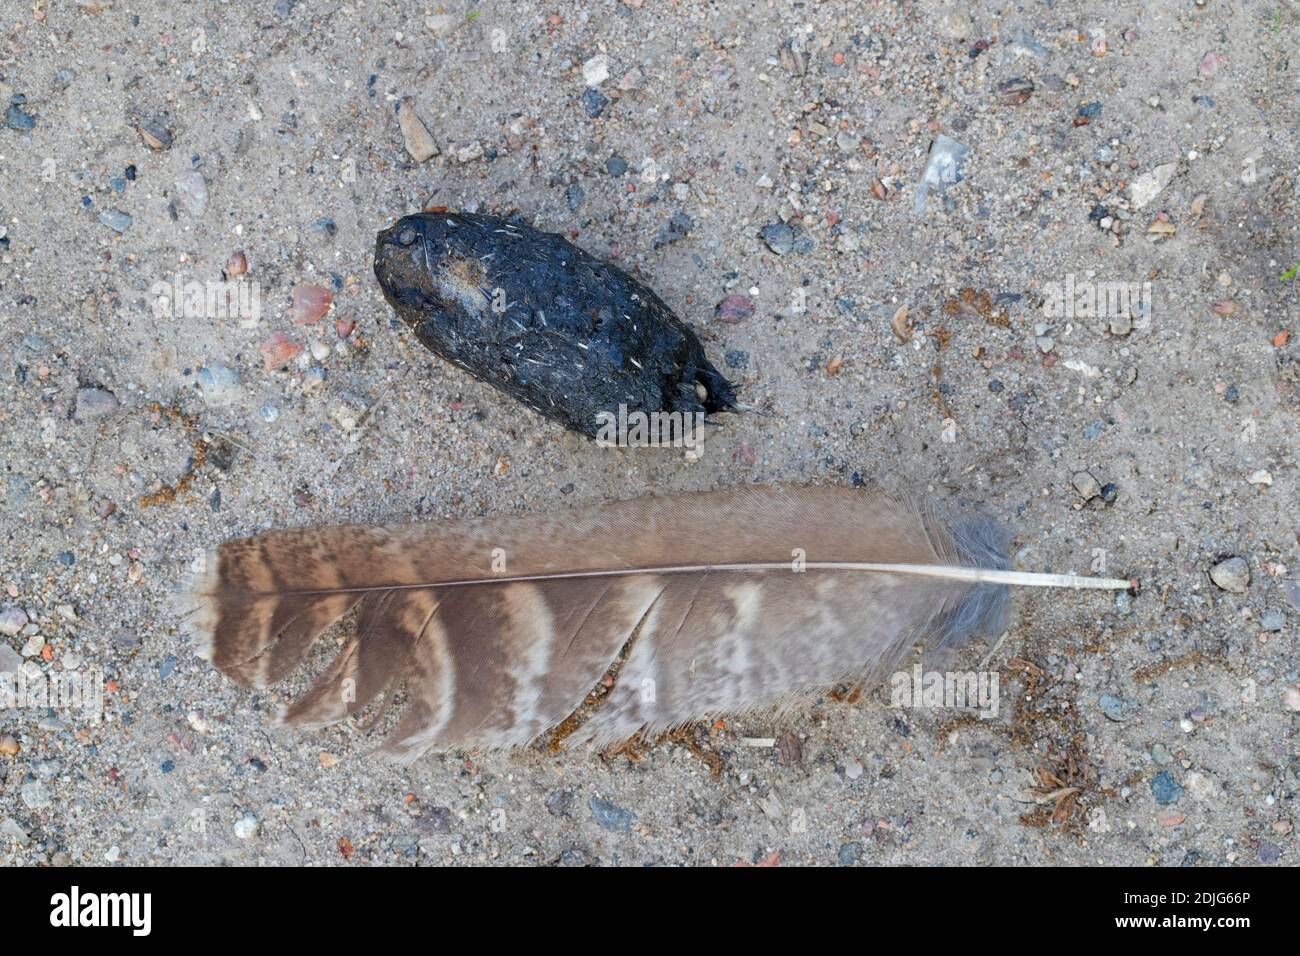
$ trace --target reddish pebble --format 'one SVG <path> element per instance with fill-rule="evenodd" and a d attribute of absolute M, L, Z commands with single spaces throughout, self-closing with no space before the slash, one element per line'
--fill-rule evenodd
<path fill-rule="evenodd" d="M 312 325 L 318 322 L 329 309 L 333 295 L 326 289 L 312 284 L 298 284 L 293 287 L 290 314 L 291 319 L 295 325 Z"/>
<path fill-rule="evenodd" d="M 340 318 L 335 320 L 336 333 L 340 339 L 345 339 L 350 336 L 355 327 L 355 322 L 351 319 L 344 319 Z"/>
<path fill-rule="evenodd" d="M 736 323 L 753 316 L 755 309 L 754 303 L 748 297 L 741 295 L 733 295 L 725 298 L 716 305 L 714 316 L 715 320 L 726 323 Z"/>
<path fill-rule="evenodd" d="M 755 464 L 756 460 L 756 455 L 753 449 L 748 443 L 742 442 L 732 451 L 732 459 L 733 463 L 745 466 L 751 466 Z"/>
<path fill-rule="evenodd" d="M 1272 340 L 1274 347 L 1280 348 L 1284 346 L 1289 339 L 1289 330 L 1283 330 L 1276 335 Z"/>
<path fill-rule="evenodd" d="M 246 256 L 242 250 L 237 250 L 231 254 L 227 261 L 225 268 L 225 273 L 228 278 L 234 278 L 242 275 L 246 273 L 248 268 Z"/>
<path fill-rule="evenodd" d="M 302 346 L 291 340 L 284 332 L 275 332 L 260 344 L 259 348 L 264 360 L 264 367 L 268 370 L 278 369 L 286 365 L 302 352 Z"/>
<path fill-rule="evenodd" d="M 1216 52 L 1211 51 L 1204 54 L 1198 65 L 1198 69 L 1201 75 L 1206 78 L 1211 77 L 1216 74 L 1220 66 L 1227 63 L 1227 57 Z"/>
<path fill-rule="evenodd" d="M 1164 827 L 1173 827 L 1181 825 L 1186 818 L 1184 813 L 1177 811 L 1167 811 L 1160 814 L 1158 818 L 1159 824 Z"/>

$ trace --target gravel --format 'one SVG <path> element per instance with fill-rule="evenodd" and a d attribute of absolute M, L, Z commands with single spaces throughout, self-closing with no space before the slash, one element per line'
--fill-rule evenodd
<path fill-rule="evenodd" d="M 0 864 L 554 864 L 1239 865 L 1294 865 L 1295 613 L 1299 610 L 1300 278 L 1282 278 L 1300 256 L 1295 140 L 1294 10 L 1203 4 L 1160 18 L 1136 0 L 1026 5 L 661 3 L 339 4 L 326 15 L 287 0 L 221 5 L 219 31 L 199 5 L 163 0 L 131 7 L 44 4 L 49 22 L 7 34 L 0 206 L 0 668 L 97 676 L 104 688 L 102 720 L 50 706 L 3 707 Z M 275 728 L 271 718 L 304 682 L 252 692 L 214 674 L 184 638 L 171 593 L 215 542 L 270 527 L 345 522 L 444 521 L 774 480 L 873 485 L 975 504 L 1012 530 L 1016 568 L 1137 578 L 1134 595 L 1082 591 L 1015 594 L 1007 637 L 959 650 L 944 667 L 998 675 L 999 716 L 967 722 L 946 708 L 896 708 L 885 685 L 818 689 L 780 713 L 731 714 L 618 754 L 449 752 L 400 768 L 366 758 L 377 741 L 359 722 L 302 734 Z M 717 416 L 698 462 L 650 449 L 604 450 L 549 424 L 425 351 L 390 315 L 370 272 L 374 235 L 401 215 L 440 207 L 522 217 L 630 270 L 699 332 L 708 356 L 737 380 L 746 413 Z M 237 250 L 261 316 L 156 314 L 156 283 L 220 283 Z M 1055 787 L 1044 772 L 1080 790 L 1063 825 L 1031 794 Z M 1103 315 L 1095 306 L 1129 290 L 1142 301 Z"/>

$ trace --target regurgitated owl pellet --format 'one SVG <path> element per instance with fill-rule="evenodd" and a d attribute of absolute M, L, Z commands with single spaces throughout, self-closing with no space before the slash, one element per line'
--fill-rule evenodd
<path fill-rule="evenodd" d="M 594 258 L 561 236 L 493 216 L 445 212 L 411 214 L 377 235 L 374 271 L 390 304 L 429 350 L 571 430 L 596 438 L 604 415 L 676 412 L 691 416 L 735 409 L 735 388 L 709 361 L 698 338 L 655 293 L 617 267 Z"/>

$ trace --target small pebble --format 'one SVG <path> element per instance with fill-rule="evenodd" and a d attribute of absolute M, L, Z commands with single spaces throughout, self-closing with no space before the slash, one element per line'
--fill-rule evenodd
<path fill-rule="evenodd" d="M 296 325 L 313 325 L 321 319 L 329 309 L 332 299 L 330 291 L 318 285 L 299 283 L 294 286 L 292 292 L 292 302 L 289 313 L 292 322 Z"/>
<path fill-rule="evenodd" d="M 101 223 L 119 233 L 125 232 L 132 224 L 133 220 L 130 215 L 118 209 L 115 208 L 102 211 L 99 217 Z"/>
<path fill-rule="evenodd" d="M 1072 484 L 1077 493 L 1086 501 L 1099 496 L 1101 492 L 1101 487 L 1098 481 L 1089 471 L 1079 471 L 1072 476 Z"/>
<path fill-rule="evenodd" d="M 760 232 L 760 237 L 771 251 L 778 255 L 785 255 L 791 252 L 794 246 L 795 235 L 792 228 L 788 224 L 778 222 L 767 225 Z"/>
<path fill-rule="evenodd" d="M 1209 572 L 1212 581 L 1221 589 L 1233 593 L 1245 593 L 1249 587 L 1251 578 L 1247 562 L 1241 556 L 1233 556 L 1218 563 Z"/>
<path fill-rule="evenodd" d="M 1113 721 L 1120 722 L 1124 720 L 1125 705 L 1123 701 L 1117 697 L 1109 694 L 1103 694 L 1098 701 L 1100 707 L 1107 718 Z"/>
<path fill-rule="evenodd" d="M 302 352 L 303 347 L 289 338 L 285 333 L 277 331 L 273 333 L 259 345 L 259 351 L 263 357 L 264 367 L 267 371 L 284 367 Z"/>
<path fill-rule="evenodd" d="M 439 149 L 432 135 L 423 121 L 417 113 L 413 102 L 408 99 L 399 103 L 398 114 L 399 125 L 407 152 L 416 163 L 423 163 L 439 153 Z"/>
<path fill-rule="evenodd" d="M 582 74 L 584 83 L 589 87 L 596 87 L 609 78 L 609 64 L 607 55 L 599 54 L 582 63 Z"/>
<path fill-rule="evenodd" d="M 1150 786 L 1157 803 L 1161 805 L 1167 805 L 1175 803 L 1183 794 L 1183 789 L 1174 780 L 1167 771 L 1161 771 L 1152 778 Z"/>
<path fill-rule="evenodd" d="M 661 227 L 654 239 L 654 247 L 660 247 L 681 240 L 687 236 L 694 224 L 691 217 L 682 212 L 676 212 L 668 222 Z"/>
<path fill-rule="evenodd" d="M 840 865 L 849 866 L 856 864 L 861 858 L 863 851 L 863 845 L 858 842 L 842 843 L 837 853 L 837 858 Z"/>
<path fill-rule="evenodd" d="M 484 150 L 481 144 L 477 142 L 473 142 L 457 149 L 456 154 L 457 161 L 463 164 L 471 162 L 483 156 Z"/>
<path fill-rule="evenodd" d="M 176 188 L 181 204 L 189 214 L 197 218 L 203 216 L 208 200 L 208 191 L 206 182 L 201 172 L 196 169 L 187 169 L 178 174 L 176 181 Z"/>
<path fill-rule="evenodd" d="M 609 104 L 610 99 L 594 88 L 590 87 L 582 93 L 582 104 L 588 118 L 598 118 Z"/>
<path fill-rule="evenodd" d="M 96 388 L 82 388 L 77 391 L 73 416 L 75 421 L 84 422 L 100 419 L 112 414 L 119 406 L 118 400 L 114 394 L 106 389 Z"/>
<path fill-rule="evenodd" d="M 610 801 L 593 796 L 588 801 L 589 810 L 599 826 L 604 829 L 616 832 L 629 832 L 636 819 L 636 814 L 618 806 Z"/>
<path fill-rule="evenodd" d="M 17 104 L 12 104 L 6 109 L 4 124 L 7 128 L 18 131 L 28 131 L 36 127 L 36 118 L 22 109 Z"/>
<path fill-rule="evenodd" d="M 196 375 L 196 384 L 206 404 L 215 407 L 227 407 L 238 401 L 242 391 L 240 377 L 236 371 L 222 364 L 212 363 L 199 369 Z"/>
<path fill-rule="evenodd" d="M 737 323 L 749 318 L 755 313 L 755 305 L 749 297 L 742 295 L 731 295 L 720 301 L 715 307 L 714 317 L 715 321 L 726 323 Z"/>
<path fill-rule="evenodd" d="M 137 131 L 141 138 L 150 149 L 157 151 L 169 149 L 173 141 L 172 134 L 162 122 L 156 119 L 148 119 L 139 124 Z"/>
<path fill-rule="evenodd" d="M 43 781 L 35 780 L 23 785 L 20 790 L 20 796 L 23 803 L 29 810 L 39 810 L 48 808 L 54 803 Z"/>
<path fill-rule="evenodd" d="M 27 624 L 29 619 L 25 611 L 16 605 L 8 605 L 0 613 L 0 635 L 11 637 L 19 634 Z"/>

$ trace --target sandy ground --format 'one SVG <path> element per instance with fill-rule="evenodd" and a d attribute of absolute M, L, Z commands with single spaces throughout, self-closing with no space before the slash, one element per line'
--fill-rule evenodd
<path fill-rule="evenodd" d="M 1297 285 L 1278 277 L 1297 260 L 1298 11 L 1290 2 L 1025 3 L 489 2 L 474 4 L 34 0 L 0 10 L 0 465 L 0 670 L 39 682 L 79 674 L 105 688 L 102 719 L 20 698 L 0 714 L 0 861 L 29 863 L 594 864 L 1294 864 L 1298 777 L 1297 576 Z M 308 735 L 270 727 L 283 694 L 241 691 L 192 655 L 167 598 L 196 553 L 222 539 L 271 525 L 470 516 L 775 479 L 845 483 L 863 479 L 981 505 L 1015 529 L 1018 566 L 1139 578 L 1140 594 L 1017 594 L 1013 629 L 997 646 L 973 644 L 954 665 L 997 674 L 1001 701 L 996 720 L 942 708 L 896 709 L 884 688 L 827 696 L 783 720 L 730 720 L 661 742 L 637 755 L 453 752 L 398 769 L 363 756 L 376 740 L 353 726 Z M 634 272 L 692 324 L 758 412 L 723 417 L 697 463 L 674 451 L 597 449 L 435 358 L 391 322 L 370 270 L 375 231 L 426 205 L 521 214 Z M 238 249 L 261 296 L 259 322 L 158 304 L 157 283 L 215 282 Z M 1053 311 L 1053 293 L 1065 285 L 1150 284 L 1125 315 Z M 970 148 L 963 164 L 915 210 L 928 148 L 938 132 Z M 314 327 L 291 324 L 291 288 L 300 282 L 334 289 L 332 312 Z M 396 117 L 407 97 L 440 151 L 414 162 Z M 266 370 L 261 348 L 274 333 L 305 350 L 283 370 Z M 755 311 L 736 323 L 714 319 L 726 296 L 746 296 Z"/>

